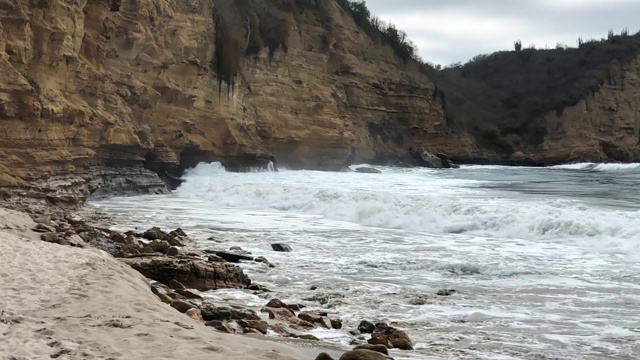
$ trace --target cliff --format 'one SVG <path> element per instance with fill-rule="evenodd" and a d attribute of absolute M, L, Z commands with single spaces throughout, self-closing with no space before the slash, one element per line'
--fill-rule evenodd
<path fill-rule="evenodd" d="M 609 81 L 573 103 L 562 105 L 562 111 L 545 111 L 532 123 L 543 128 L 541 141 L 520 141 L 507 150 L 483 140 L 483 133 L 468 124 L 484 122 L 456 101 L 456 94 L 472 96 L 465 88 L 491 94 L 498 88 L 484 79 L 462 76 L 463 69 L 433 74 L 417 63 L 400 58 L 395 50 L 357 24 L 342 0 L 321 2 L 284 1 L 279 9 L 257 9 L 253 14 L 238 10 L 235 17 L 224 17 L 223 9 L 252 2 L 221 0 L 0 0 L 0 191 L 2 198 L 17 194 L 45 198 L 54 203 L 74 203 L 94 194 L 128 191 L 164 192 L 166 183 L 175 186 L 182 171 L 202 161 L 218 161 L 235 170 L 264 165 L 271 160 L 293 168 L 335 170 L 353 162 L 383 162 L 398 155 L 405 155 L 411 146 L 422 146 L 466 162 L 511 163 L 556 163 L 574 160 L 640 160 L 638 134 L 640 130 L 639 93 L 640 60 L 612 64 Z M 479 105 L 481 113 L 501 114 L 479 95 L 466 103 Z M 488 131 L 489 138 L 512 139 L 502 126 Z M 243 31 L 238 40 L 225 30 L 224 20 Z M 273 24 L 258 16 L 276 13 Z M 229 58 L 230 49 L 242 54 L 235 60 Z"/>
<path fill-rule="evenodd" d="M 216 9 L 209 0 L 145 0 L 113 2 L 109 0 L 0 0 L 0 142 L 0 187 L 48 197 L 53 202 L 81 200 L 93 191 L 125 189 L 163 191 L 155 172 L 168 181 L 199 161 L 219 161 L 233 169 L 263 164 L 262 154 L 271 154 L 282 164 L 297 168 L 337 169 L 355 160 L 369 161 L 382 154 L 407 153 L 411 131 L 424 131 L 440 142 L 443 114 L 442 104 L 433 98 L 434 84 L 413 65 L 405 65 L 390 48 L 374 41 L 357 27 L 347 10 L 331 0 L 327 9 L 332 24 L 331 31 L 309 10 L 299 17 L 289 13 L 284 20 L 289 29 L 285 47 L 260 49 L 255 55 L 243 57 L 234 88 L 218 85 L 221 80 L 216 72 Z"/>
<path fill-rule="evenodd" d="M 579 48 L 569 48 L 559 45 L 554 49 L 524 49 L 477 56 L 466 64 L 431 73 L 437 84 L 439 97 L 444 100 L 446 117 L 455 129 L 473 134 L 477 145 L 473 156 L 462 161 L 494 163 L 522 163 L 550 165 L 575 161 L 605 162 L 610 161 L 632 162 L 640 160 L 640 34 L 631 35 L 626 31 L 619 35 L 609 34 L 608 39 L 581 41 Z"/>

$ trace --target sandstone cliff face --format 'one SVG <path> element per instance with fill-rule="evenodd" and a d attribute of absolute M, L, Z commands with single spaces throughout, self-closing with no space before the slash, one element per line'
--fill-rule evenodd
<path fill-rule="evenodd" d="M 123 1 L 118 12 L 110 12 L 110 0 L 0 0 L 0 159 L 0 187 L 17 187 L 62 200 L 74 200 L 100 188 L 134 188 L 158 191 L 163 185 L 152 178 L 153 171 L 168 177 L 202 160 L 218 160 L 233 168 L 255 164 L 257 154 L 268 153 L 289 166 L 335 170 L 354 160 L 372 160 L 381 154 L 404 153 L 412 141 L 411 134 L 431 136 L 443 145 L 443 106 L 431 97 L 435 86 L 415 69 L 400 63 L 390 48 L 376 44 L 357 28 L 350 16 L 335 3 L 330 8 L 335 27 L 329 36 L 321 23 L 289 21 L 291 28 L 287 52 L 277 51 L 271 60 L 266 51 L 244 61 L 234 93 L 218 92 L 216 75 L 210 71 L 215 49 L 215 31 L 210 0 L 147 0 Z"/>
<path fill-rule="evenodd" d="M 607 161 L 640 162 L 640 57 L 630 64 L 623 66 L 616 64 L 611 71 L 611 82 L 605 83 L 601 90 L 594 95 L 583 100 L 574 107 L 566 109 L 561 116 L 551 114 L 547 116 L 548 132 L 545 143 L 537 150 L 530 152 L 533 158 L 546 163 L 559 163 L 575 161 L 591 161 L 596 162 Z"/>
<path fill-rule="evenodd" d="M 390 48 L 376 43 L 355 25 L 350 15 L 333 2 L 329 9 L 333 24 L 331 32 L 311 17 L 290 18 L 286 52 L 279 49 L 271 58 L 266 50 L 243 61 L 234 92 L 218 91 L 218 80 L 212 70 L 215 50 L 214 0 L 123 0 L 118 11 L 111 11 L 111 0 L 0 0 L 0 189 L 19 189 L 22 193 L 61 202 L 81 200 L 94 193 L 128 190 L 157 192 L 166 190 L 159 176 L 172 184 L 181 171 L 202 161 L 220 161 L 233 170 L 268 162 L 261 154 L 272 154 L 279 162 L 292 167 L 333 170 L 355 161 L 379 161 L 389 155 L 405 154 L 410 146 L 423 146 L 434 152 L 445 152 L 455 158 L 473 161 L 480 159 L 491 162 L 530 159 L 553 163 L 575 160 L 638 160 L 640 60 L 624 68 L 617 68 L 616 82 L 559 116 L 548 115 L 549 135 L 541 148 L 523 150 L 507 158 L 481 148 L 465 131 L 453 131 L 447 124 L 444 106 L 434 93 L 435 85 L 414 66 L 401 63 Z"/>

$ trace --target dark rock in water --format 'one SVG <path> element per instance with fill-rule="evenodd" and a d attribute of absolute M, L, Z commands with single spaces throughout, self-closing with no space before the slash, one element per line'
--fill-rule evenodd
<path fill-rule="evenodd" d="M 268 267 L 273 268 L 276 266 L 270 262 L 264 257 L 260 256 L 255 258 L 254 261 L 263 263 L 267 265 Z"/>
<path fill-rule="evenodd" d="M 364 320 L 360 322 L 360 323 L 358 326 L 358 331 L 361 333 L 373 333 L 373 332 L 376 328 L 376 326 L 372 323 L 368 321 Z"/>
<path fill-rule="evenodd" d="M 435 155 L 442 161 L 442 167 L 445 168 L 459 168 L 459 166 L 453 163 L 447 155 L 442 153 L 439 153 Z"/>
<path fill-rule="evenodd" d="M 409 149 L 409 156 L 420 166 L 431 168 L 458 168 L 459 166 L 455 165 L 449 158 L 446 154 L 439 153 L 437 154 L 431 153 L 423 148 L 413 147 Z"/>
<path fill-rule="evenodd" d="M 331 326 L 332 328 L 337 330 L 342 329 L 343 324 L 341 319 L 332 319 L 330 320 Z"/>
<path fill-rule="evenodd" d="M 256 284 L 252 284 L 246 289 L 254 291 L 267 292 L 272 292 L 269 289 L 261 285 Z"/>
<path fill-rule="evenodd" d="M 382 345 L 363 344 L 365 345 L 360 345 L 356 346 L 353 350 L 362 350 L 360 349 L 373 351 L 381 353 L 385 355 L 389 355 L 388 349 L 386 346 Z"/>
<path fill-rule="evenodd" d="M 291 252 L 292 250 L 290 246 L 286 244 L 272 244 L 272 249 L 277 252 Z"/>
<path fill-rule="evenodd" d="M 193 258 L 154 256 L 119 259 L 141 273 L 148 278 L 167 284 L 172 280 L 178 281 L 189 288 L 204 291 L 226 288 L 246 288 L 251 282 L 249 278 L 245 275 L 241 268 L 235 265 L 224 263 L 212 263 L 201 259 Z"/>
<path fill-rule="evenodd" d="M 308 289 L 311 291 L 313 291 L 317 290 L 318 287 L 316 286 L 312 286 Z"/>
<path fill-rule="evenodd" d="M 383 173 L 379 170 L 374 168 L 366 167 L 360 167 L 355 169 L 355 171 L 359 173 L 379 174 Z"/>
<path fill-rule="evenodd" d="M 450 296 L 456 293 L 457 291 L 454 289 L 440 289 L 436 294 L 436 295 L 441 296 Z"/>
<path fill-rule="evenodd" d="M 224 252 L 216 252 L 215 256 L 216 255 L 221 258 L 228 262 L 237 263 L 241 261 L 254 261 L 254 258 L 249 256 Z"/>
<path fill-rule="evenodd" d="M 413 350 L 413 345 L 412 341 L 406 332 L 390 326 L 384 323 L 378 323 L 373 333 L 372 332 L 372 337 L 369 341 L 370 344 L 379 344 L 384 345 L 388 347 L 394 347 L 403 350 Z"/>
<path fill-rule="evenodd" d="M 169 238 L 168 234 L 157 227 L 152 228 L 145 231 L 142 237 L 149 240 L 165 240 Z"/>
<path fill-rule="evenodd" d="M 178 256 L 180 253 L 180 248 L 179 248 L 175 246 L 170 246 L 166 253 L 169 256 Z"/>
<path fill-rule="evenodd" d="M 172 231 L 168 234 L 174 237 L 178 237 L 179 236 L 184 237 L 188 237 L 186 233 L 180 228 L 177 229 Z"/>
<path fill-rule="evenodd" d="M 381 345 L 386 347 L 390 347 L 389 341 L 387 337 L 386 337 L 384 333 L 376 331 L 374 331 L 371 336 L 371 337 L 368 341 L 369 344 L 374 345 Z"/>
<path fill-rule="evenodd" d="M 270 308 L 289 308 L 289 305 L 285 304 L 285 303 L 278 299 L 271 299 L 265 306 L 265 307 Z"/>

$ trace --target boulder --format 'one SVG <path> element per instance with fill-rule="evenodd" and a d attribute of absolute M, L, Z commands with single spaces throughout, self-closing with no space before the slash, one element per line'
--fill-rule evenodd
<path fill-rule="evenodd" d="M 186 311 L 185 314 L 193 319 L 198 321 L 202 321 L 203 319 L 202 315 L 200 310 L 196 308 L 191 308 Z"/>
<path fill-rule="evenodd" d="M 290 246 L 286 244 L 282 244 L 276 243 L 278 244 L 271 244 L 273 250 L 277 252 L 291 252 L 292 250 Z"/>
<path fill-rule="evenodd" d="M 266 335 L 268 331 L 268 323 L 264 321 L 258 320 L 238 320 L 237 322 L 241 327 L 246 328 L 258 330 L 261 333 Z"/>
<path fill-rule="evenodd" d="M 242 320 L 254 320 L 256 321 L 261 320 L 260 316 L 253 311 L 249 309 L 238 308 L 223 306 L 217 307 L 213 304 L 209 302 L 203 302 L 199 307 L 205 321 L 217 320 L 221 321 Z"/>
<path fill-rule="evenodd" d="M 205 326 L 207 326 L 212 327 L 221 332 L 232 334 L 233 330 L 231 329 L 225 324 L 221 321 L 217 320 L 213 320 L 211 321 L 207 321 L 205 322 Z"/>
<path fill-rule="evenodd" d="M 436 295 L 441 296 L 450 296 L 457 292 L 455 289 L 440 289 L 436 294 Z"/>
<path fill-rule="evenodd" d="M 388 348 L 391 347 L 389 341 L 383 332 L 375 331 L 371 334 L 371 338 L 368 341 L 369 344 L 374 345 L 380 345 L 384 346 Z"/>
<path fill-rule="evenodd" d="M 332 329 L 330 320 L 326 317 L 326 313 L 324 313 L 309 311 L 311 312 L 303 312 L 298 315 L 298 318 L 303 320 L 312 324 L 317 324 L 325 328 Z"/>
<path fill-rule="evenodd" d="M 341 319 L 332 319 L 330 320 L 331 326 L 332 328 L 337 330 L 342 329 L 343 324 Z"/>
<path fill-rule="evenodd" d="M 181 248 L 174 246 L 170 246 L 166 253 L 169 256 L 176 256 L 180 255 L 181 250 L 179 249 Z"/>
<path fill-rule="evenodd" d="M 365 349 L 359 349 L 357 350 L 349 351 L 345 353 L 341 356 L 339 360 L 391 360 L 391 358 L 379 352 L 369 350 Z"/>
<path fill-rule="evenodd" d="M 316 360 L 334 360 L 331 356 L 326 353 L 322 352 L 324 353 L 320 353 L 315 359 Z"/>
<path fill-rule="evenodd" d="M 255 258 L 254 261 L 263 263 L 267 265 L 268 267 L 273 268 L 276 266 L 270 262 L 264 257 L 260 256 Z"/>
<path fill-rule="evenodd" d="M 192 309 L 196 307 L 192 304 L 188 302 L 181 300 L 175 300 L 170 303 L 170 306 L 182 313 L 186 313 L 189 309 Z"/>
<path fill-rule="evenodd" d="M 296 317 L 292 311 L 286 308 L 266 308 L 266 310 L 269 314 L 269 318 L 278 321 L 286 322 L 295 325 L 306 328 L 312 328 L 315 326 L 309 322 Z"/>
<path fill-rule="evenodd" d="M 441 160 L 443 168 L 459 168 L 459 166 L 453 163 L 447 155 L 442 153 L 439 153 L 435 155 Z"/>
<path fill-rule="evenodd" d="M 56 232 L 56 228 L 52 226 L 44 224 L 45 223 L 38 223 L 32 230 L 35 232 L 44 233 L 53 232 L 51 233 Z"/>
<path fill-rule="evenodd" d="M 285 303 L 278 299 L 271 299 L 265 306 L 265 307 L 270 308 L 289 308 L 289 305 L 285 304 Z"/>
<path fill-rule="evenodd" d="M 215 255 L 223 259 L 228 262 L 234 263 L 238 263 L 241 261 L 254 261 L 254 258 L 250 256 L 225 252 L 216 252 Z"/>
<path fill-rule="evenodd" d="M 376 327 L 374 324 L 366 320 L 362 320 L 358 326 L 358 330 L 359 332 L 364 334 L 367 333 L 373 333 Z"/>
<path fill-rule="evenodd" d="M 360 345 L 355 347 L 354 350 L 366 350 L 375 351 L 383 354 L 388 356 L 389 354 L 387 346 L 381 345 L 363 344 L 365 345 Z"/>
<path fill-rule="evenodd" d="M 229 251 L 237 254 L 248 255 L 252 254 L 251 253 L 251 252 L 245 250 L 238 246 L 233 246 L 229 248 Z"/>
<path fill-rule="evenodd" d="M 391 345 L 395 348 L 403 350 L 413 350 L 413 342 L 405 331 L 396 329 L 390 334 L 387 337 Z"/>
<path fill-rule="evenodd" d="M 355 169 L 355 171 L 359 173 L 379 174 L 383 173 L 379 170 L 374 168 L 366 167 L 360 167 Z"/>
<path fill-rule="evenodd" d="M 76 234 L 72 234 L 65 237 L 65 239 L 68 243 L 70 246 L 77 247 L 85 247 L 87 244 L 84 240 L 83 238 Z"/>
<path fill-rule="evenodd" d="M 172 280 L 178 281 L 187 287 L 202 291 L 214 290 L 225 288 L 245 288 L 251 284 L 250 280 L 240 267 L 232 264 L 208 262 L 204 260 L 195 258 L 170 257 L 158 256 L 147 256 L 149 257 L 125 258 L 120 260 L 141 273 L 146 277 L 162 283 L 167 284 Z"/>
<path fill-rule="evenodd" d="M 166 240 L 170 238 L 169 234 L 168 234 L 157 227 L 154 227 L 147 230 L 143 233 L 142 237 L 149 240 Z"/>
<path fill-rule="evenodd" d="M 127 237 L 123 234 L 116 232 L 112 232 L 109 237 L 114 242 L 123 244 L 127 243 Z"/>
<path fill-rule="evenodd" d="M 163 303 L 170 304 L 174 301 L 168 294 L 158 293 L 160 294 L 156 294 L 156 295 Z"/>
<path fill-rule="evenodd" d="M 406 332 L 402 330 L 389 326 L 383 323 L 378 323 L 380 324 L 376 324 L 376 328 L 372 335 L 372 339 L 368 340 L 370 344 L 380 344 L 384 345 L 388 347 L 392 347 L 397 348 L 403 350 L 413 350 L 413 345 L 412 341 Z M 383 337 L 386 341 L 386 343 L 381 340 Z"/>
<path fill-rule="evenodd" d="M 50 233 L 44 233 L 40 235 L 41 240 L 46 242 L 60 244 L 63 239 L 59 237 L 56 233 L 52 232 L 48 232 Z M 67 245 L 66 243 L 63 245 Z"/>
<path fill-rule="evenodd" d="M 179 237 L 177 236 L 184 237 L 188 237 L 186 233 L 180 228 L 177 229 L 172 231 L 168 234 L 174 237 Z"/>
<path fill-rule="evenodd" d="M 167 284 L 170 289 L 177 290 L 185 290 L 186 288 L 186 286 L 178 281 L 174 279 L 171 279 Z"/>

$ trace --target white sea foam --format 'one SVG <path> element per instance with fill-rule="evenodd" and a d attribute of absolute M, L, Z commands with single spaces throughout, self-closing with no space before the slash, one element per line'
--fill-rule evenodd
<path fill-rule="evenodd" d="M 161 225 L 170 228 L 181 227 L 203 246 L 214 249 L 238 245 L 258 256 L 264 256 L 277 265 L 272 270 L 255 263 L 241 264 L 251 279 L 273 290 L 268 296 L 327 310 L 344 320 L 344 331 L 316 330 L 311 332 L 326 340 L 346 344 L 352 339 L 347 332 L 364 319 L 389 322 L 406 330 L 417 345 L 414 352 L 394 352 L 395 359 L 521 359 L 578 358 L 592 360 L 634 358 L 640 346 L 636 331 L 640 314 L 640 246 L 638 212 L 629 207 L 603 206 L 598 196 L 586 202 L 582 196 L 601 195 L 600 190 L 611 190 L 614 185 L 634 202 L 633 172 L 627 182 L 612 184 L 610 172 L 593 170 L 597 165 L 571 165 L 578 168 L 530 169 L 508 167 L 464 167 L 456 171 L 377 167 L 383 174 L 329 173 L 310 171 L 259 172 L 240 174 L 227 172 L 218 164 L 203 164 L 187 172 L 183 186 L 172 195 L 106 199 L 95 204 L 125 220 L 127 227 Z M 242 302 L 259 309 L 268 300 L 233 289 L 209 294 L 217 301 Z M 286 242 L 295 250 L 291 253 L 273 253 L 269 243 Z M 437 289 L 452 288 L 460 291 L 451 297 L 435 296 Z M 616 190 L 602 196 L 617 196 Z M 541 191 L 527 194 L 523 189 Z M 212 235 L 217 241 L 204 241 Z"/>
<path fill-rule="evenodd" d="M 586 170 L 590 171 L 613 172 L 628 172 L 638 170 L 640 170 L 640 163 L 577 163 L 573 163 L 575 164 L 570 164 L 554 166 L 551 168 L 555 169 L 568 170 Z"/>
<path fill-rule="evenodd" d="M 227 174 L 218 164 L 205 164 L 187 172 L 185 184 L 177 191 L 180 196 L 201 198 L 225 207 L 304 213 L 374 227 L 433 233 L 465 234 L 488 237 L 535 239 L 575 244 L 601 251 L 626 253 L 632 255 L 640 253 L 640 222 L 636 221 L 640 215 L 637 211 L 621 211 L 582 205 L 570 199 L 510 198 L 487 197 L 486 193 L 466 186 L 471 181 L 437 178 L 424 171 L 408 179 L 406 172 L 401 174 L 388 170 L 382 183 L 380 178 L 363 175 L 334 173 L 291 172 L 284 174 Z"/>

